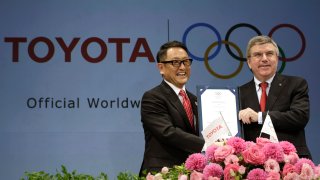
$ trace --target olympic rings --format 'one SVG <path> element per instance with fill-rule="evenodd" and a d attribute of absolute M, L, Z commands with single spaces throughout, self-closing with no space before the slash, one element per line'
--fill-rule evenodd
<path fill-rule="evenodd" d="M 202 26 L 208 28 L 214 32 L 217 38 L 217 41 L 211 44 L 207 49 L 204 55 L 204 57 L 200 57 L 195 55 L 189 51 L 189 55 L 194 59 L 200 61 L 204 61 L 205 65 L 207 69 L 212 75 L 222 79 L 228 79 L 233 77 L 237 75 L 241 71 L 243 64 L 243 62 L 247 60 L 243 55 L 239 47 L 233 43 L 229 40 L 231 33 L 238 28 L 242 27 L 246 27 L 251 29 L 257 33 L 257 35 L 263 35 L 258 28 L 250 24 L 244 23 L 240 23 L 233 26 L 226 32 L 225 40 L 221 40 L 220 34 L 217 29 L 209 24 L 205 23 L 195 23 L 187 28 L 183 35 L 182 43 L 186 44 L 188 33 L 194 28 Z M 221 44 L 225 44 L 226 49 L 229 54 L 235 59 L 241 61 L 236 71 L 228 75 L 221 75 L 213 71 L 210 66 L 208 62 L 217 56 L 221 49 Z M 282 73 L 286 65 L 286 62 L 288 62 L 296 60 L 302 56 L 304 52 L 306 45 L 306 40 L 301 30 L 295 26 L 291 24 L 279 24 L 271 29 L 271 31 L 267 34 L 271 38 L 275 31 L 281 28 L 287 28 L 291 29 L 295 31 L 299 34 L 302 44 L 300 49 L 298 53 L 292 57 L 286 58 L 282 48 L 278 45 L 279 50 L 280 54 L 279 59 L 282 63 L 277 73 Z M 231 46 L 237 50 L 239 56 L 236 55 L 231 51 L 230 46 Z M 211 55 L 209 55 L 210 50 L 217 45 L 215 52 Z"/>
<path fill-rule="evenodd" d="M 199 26 L 203 26 L 208 28 L 212 30 L 216 35 L 218 39 L 218 42 L 221 42 L 221 37 L 219 33 L 216 28 L 215 28 L 209 24 L 205 23 L 196 23 L 187 28 L 183 35 L 183 40 L 182 40 L 185 45 L 186 43 L 186 39 L 189 32 L 194 28 Z M 219 44 L 216 51 L 210 56 L 209 55 L 209 59 L 213 59 L 219 52 L 221 48 L 221 44 Z M 204 59 L 204 58 L 193 55 L 190 51 L 189 54 L 191 57 L 191 58 L 201 61 L 205 60 Z"/>
<path fill-rule="evenodd" d="M 208 62 L 208 55 L 211 49 L 217 45 L 217 44 L 221 44 L 218 42 L 214 42 L 208 47 L 205 53 L 205 65 L 207 69 L 210 73 L 218 78 L 224 79 L 228 79 L 233 77 L 237 75 L 241 70 L 243 66 L 243 61 L 240 61 L 240 63 L 238 67 L 235 72 L 232 73 L 228 75 L 221 75 L 213 71 L 210 66 Z M 240 57 L 243 57 L 243 55 L 239 47 L 234 44 L 234 43 L 227 41 L 222 40 L 221 42 L 225 44 L 228 44 L 235 48 L 238 53 L 239 53 Z"/>
<path fill-rule="evenodd" d="M 283 71 L 285 67 L 286 63 L 286 61 L 282 61 L 282 63 L 280 69 L 279 68 L 278 72 L 280 75 Z M 279 60 L 281 58 L 285 59 L 286 58 L 284 53 L 281 47 L 279 45 L 278 47 L 279 51 L 282 57 L 279 57 Z"/>
<path fill-rule="evenodd" d="M 272 37 L 273 34 L 277 29 L 285 27 L 291 28 L 297 32 L 300 36 L 302 43 L 301 49 L 300 50 L 297 55 L 294 56 L 290 58 L 280 58 L 280 60 L 285 61 L 293 61 L 298 59 L 304 52 L 306 46 L 306 42 L 305 38 L 303 34 L 296 26 L 289 24 L 280 24 L 278 25 L 271 29 L 271 30 L 268 35 L 270 37 Z"/>
<path fill-rule="evenodd" d="M 227 31 L 225 39 L 227 41 L 229 41 L 229 38 L 232 31 L 240 27 L 247 27 L 253 29 L 258 35 L 262 35 L 262 34 L 257 28 L 252 25 L 244 23 L 239 23 L 241 24 L 238 24 L 232 27 Z M 247 60 L 246 58 L 242 58 L 235 55 L 230 49 L 229 45 L 227 43 L 226 46 L 225 44 L 226 48 L 226 49 L 231 56 L 236 59 L 241 61 L 245 61 Z"/>

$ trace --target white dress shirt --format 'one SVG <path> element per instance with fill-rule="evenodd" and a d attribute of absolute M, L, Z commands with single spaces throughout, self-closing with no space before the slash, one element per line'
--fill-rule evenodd
<path fill-rule="evenodd" d="M 263 82 L 259 81 L 255 76 L 254 79 L 256 90 L 257 96 L 260 104 L 260 102 L 262 91 L 262 90 L 260 86 L 260 82 L 261 83 Z M 266 90 L 267 95 L 268 95 L 271 85 L 271 83 L 275 75 L 274 74 L 271 78 L 266 81 L 264 81 L 268 83 L 268 86 Z M 263 124 L 262 113 L 263 112 L 258 112 L 258 124 Z"/>

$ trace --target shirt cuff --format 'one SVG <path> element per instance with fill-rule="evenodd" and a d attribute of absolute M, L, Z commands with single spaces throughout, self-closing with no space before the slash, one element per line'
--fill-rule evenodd
<path fill-rule="evenodd" d="M 258 124 L 263 124 L 262 116 L 262 112 L 258 112 Z"/>

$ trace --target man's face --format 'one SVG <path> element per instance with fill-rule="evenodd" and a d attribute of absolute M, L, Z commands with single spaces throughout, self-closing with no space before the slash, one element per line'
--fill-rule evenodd
<path fill-rule="evenodd" d="M 250 56 L 247 60 L 248 65 L 257 79 L 262 82 L 267 80 L 273 76 L 276 72 L 278 63 L 278 56 L 276 53 L 276 48 L 273 44 L 269 43 L 265 43 L 267 44 L 255 45 L 253 46 L 250 51 Z"/>
<path fill-rule="evenodd" d="M 190 74 L 191 66 L 187 66 L 183 63 L 181 63 L 179 67 L 175 67 L 170 63 L 158 63 L 158 67 L 160 72 L 160 74 L 162 74 L 164 79 L 176 86 L 176 87 L 181 88 L 186 84 L 190 76 Z M 166 59 L 165 59 L 161 61 L 166 61 L 179 60 L 179 61 L 188 59 L 189 57 L 187 53 L 184 49 L 177 47 L 172 47 L 174 48 L 169 48 L 167 51 Z"/>

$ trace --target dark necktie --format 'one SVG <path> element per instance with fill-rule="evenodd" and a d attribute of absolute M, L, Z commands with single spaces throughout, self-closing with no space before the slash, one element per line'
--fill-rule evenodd
<path fill-rule="evenodd" d="M 186 94 L 184 90 L 180 90 L 179 95 L 182 96 L 183 100 L 183 105 L 188 117 L 190 123 L 192 127 L 193 128 L 194 128 L 193 117 L 193 113 L 191 104 L 189 99 Z"/>
<path fill-rule="evenodd" d="M 267 95 L 266 90 L 268 86 L 268 83 L 267 82 L 263 82 L 258 85 L 260 86 L 262 91 L 260 101 L 260 108 L 261 112 L 265 112 L 266 105 L 267 99 Z"/>

